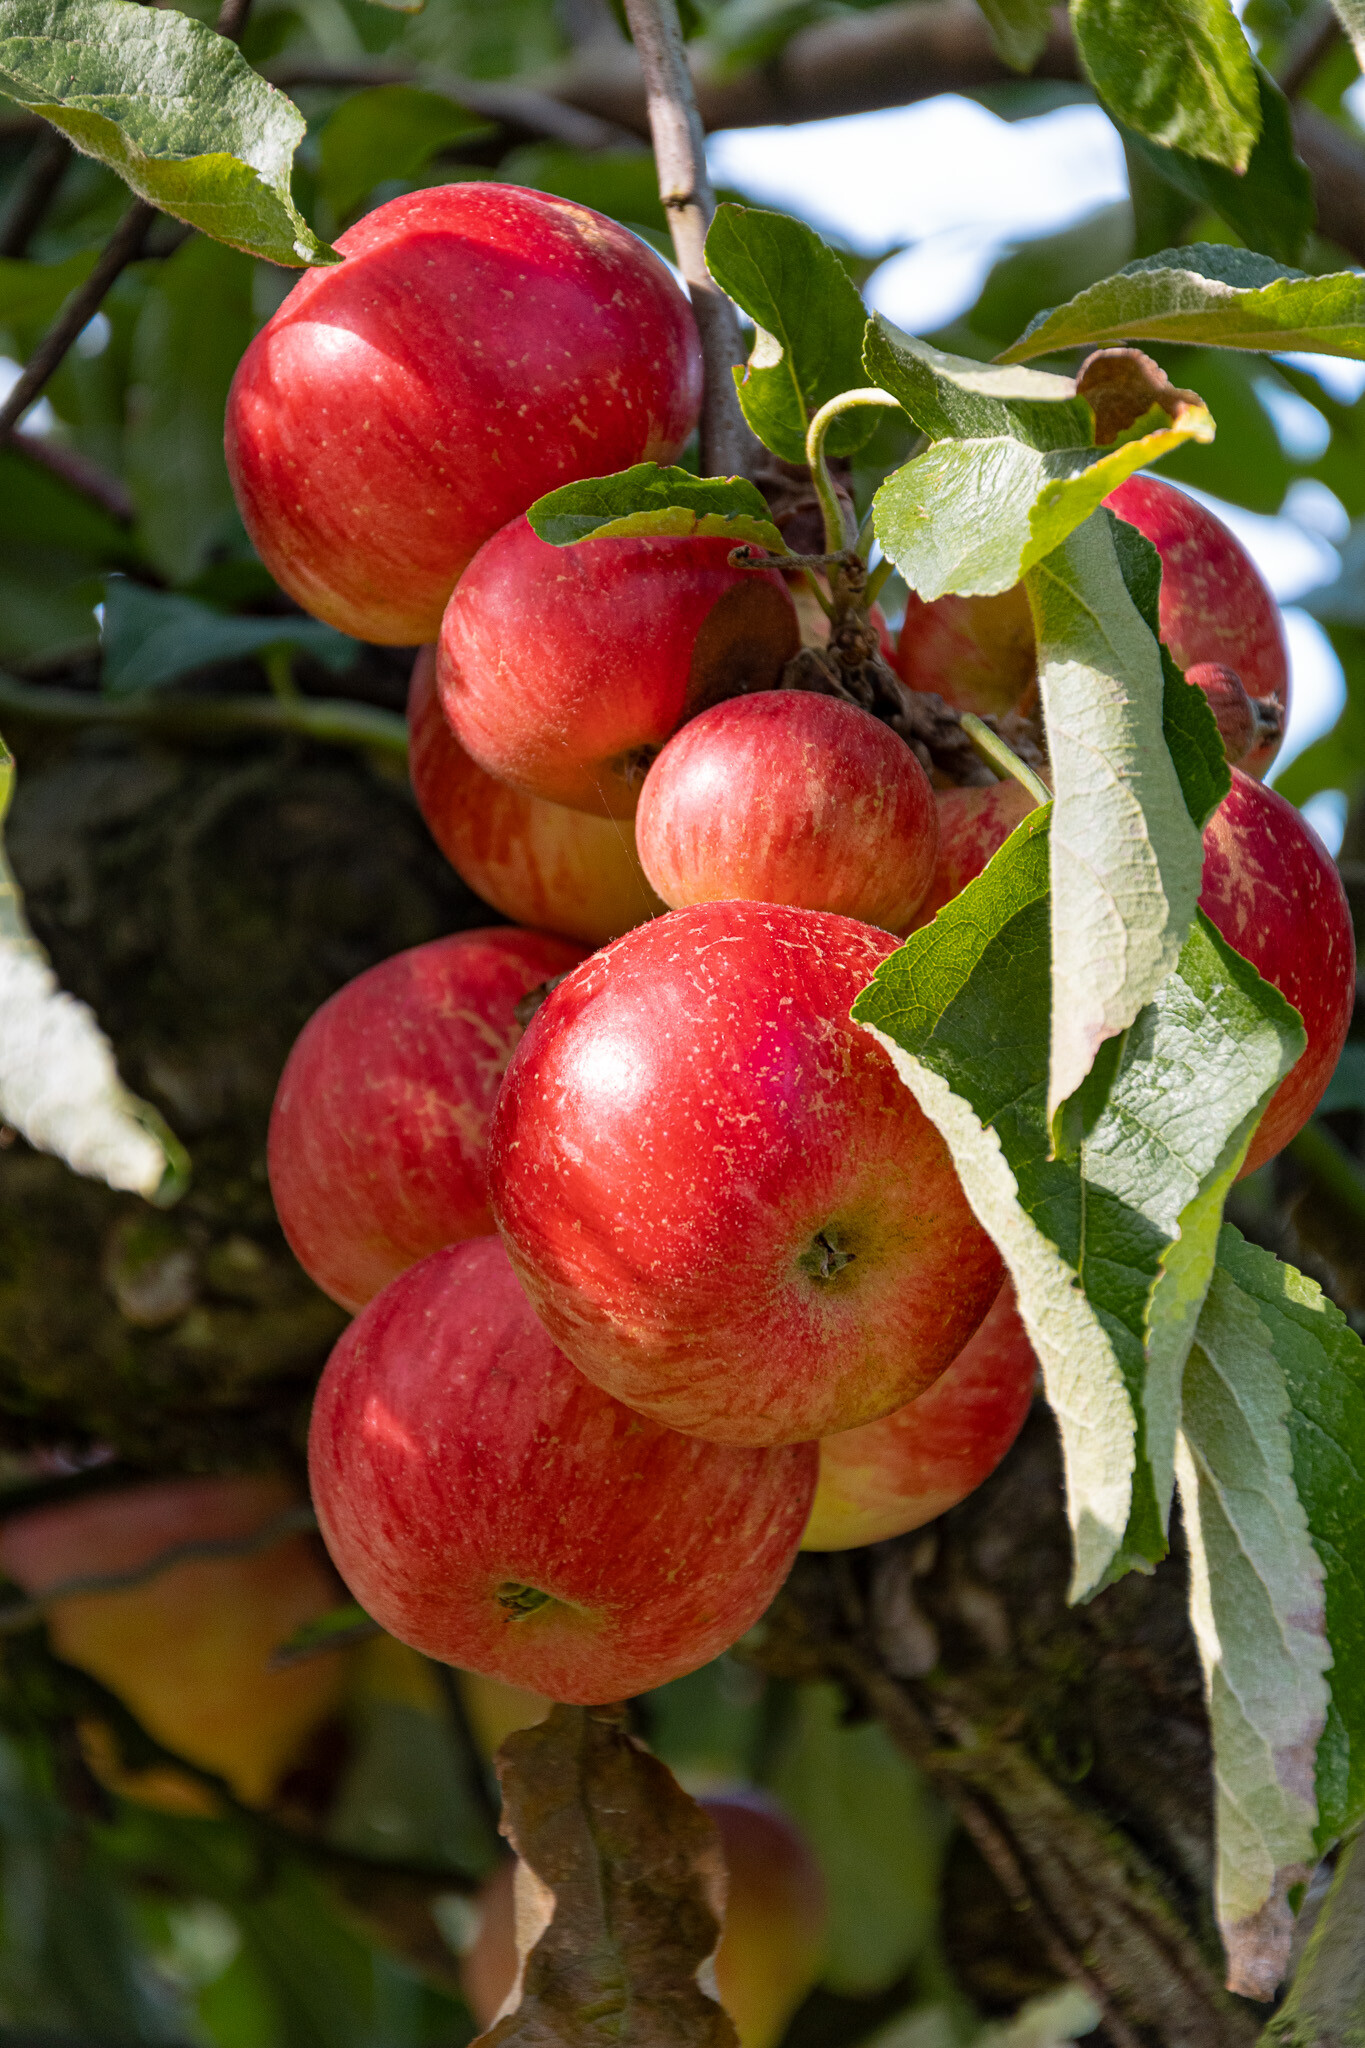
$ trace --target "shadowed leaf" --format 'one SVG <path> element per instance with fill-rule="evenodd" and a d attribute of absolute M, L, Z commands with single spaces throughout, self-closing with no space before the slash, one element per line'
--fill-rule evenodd
<path fill-rule="evenodd" d="M 624 1709 L 555 1707 L 545 1722 L 507 1738 L 496 1761 L 504 1799 L 503 1827 L 531 1880 L 541 1926 L 533 1935 L 519 1898 L 518 1933 L 523 1952 L 519 2000 L 481 2039 L 499 2048 L 598 2048 L 605 2039 L 627 2048 L 738 2048 L 734 2025 L 697 1977 L 717 1946 L 724 1893 L 723 1863 L 714 1823 L 626 1730 Z"/>

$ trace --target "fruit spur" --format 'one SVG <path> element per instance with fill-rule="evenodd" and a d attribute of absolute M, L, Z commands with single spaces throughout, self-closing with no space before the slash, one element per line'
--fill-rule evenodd
<path fill-rule="evenodd" d="M 944 1138 L 850 1009 L 881 965 L 983 870 L 1049 785 L 1032 616 L 1024 591 L 910 600 L 897 641 L 874 603 L 884 580 L 851 546 L 802 557 L 786 547 L 756 484 L 731 478 L 738 515 L 707 510 L 707 481 L 674 464 L 699 418 L 702 360 L 689 302 L 647 245 L 581 205 L 481 180 L 395 199 L 339 238 L 342 262 L 299 283 L 244 356 L 228 406 L 228 458 L 247 530 L 284 588 L 318 616 L 372 641 L 417 645 L 409 702 L 412 788 L 437 845 L 491 912 L 489 924 L 397 955 L 341 989 L 306 1026 L 281 1077 L 269 1138 L 270 1185 L 290 1245 L 319 1286 L 354 1314 L 318 1386 L 309 1452 L 312 1495 L 331 1560 L 370 1617 L 429 1656 L 552 1700 L 604 1705 L 699 1668 L 754 1626 L 798 1553 L 878 1542 L 926 1523 L 980 1484 L 1009 1449 L 1031 1401 L 1038 1363 L 999 1251 L 968 1200 Z M 1350 920 L 1336 869 L 1295 810 L 1263 785 L 1288 711 L 1288 667 L 1279 612 L 1228 529 L 1169 484 L 1135 474 L 1106 500 L 1161 556 L 1160 629 L 1174 660 L 1208 699 L 1232 770 L 1230 791 L 1205 828 L 1202 907 L 1215 926 L 1302 1014 L 1308 1042 L 1256 1132 L 1247 1171 L 1284 1146 L 1314 1110 L 1343 1041 L 1355 982 Z M 653 510 L 617 504 L 623 478 Z"/>

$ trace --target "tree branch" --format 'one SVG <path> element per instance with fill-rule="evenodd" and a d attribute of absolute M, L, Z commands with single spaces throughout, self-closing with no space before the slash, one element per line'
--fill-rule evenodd
<path fill-rule="evenodd" d="M 161 732 L 189 740 L 214 739 L 250 732 L 292 735 L 327 744 L 369 749 L 407 759 L 407 727 L 401 715 L 364 702 L 302 696 L 287 701 L 273 696 L 163 696 L 150 693 L 122 699 L 77 690 L 32 686 L 0 673 L 0 715 L 69 727 L 102 724 Z"/>
<path fill-rule="evenodd" d="M 0 443 L 9 438 L 22 417 L 60 365 L 122 271 L 141 255 L 148 231 L 158 216 L 155 208 L 137 199 L 126 211 L 85 282 L 71 294 L 0 409 Z"/>
<path fill-rule="evenodd" d="M 284 57 L 260 67 L 269 81 L 286 91 L 302 86 L 363 87 L 391 84 L 415 84 L 448 99 L 465 109 L 533 137 L 541 137 L 587 151 L 638 144 L 641 137 L 631 129 L 562 101 L 548 92 L 504 81 L 471 80 L 433 68 L 382 59 L 330 60 L 308 57 Z"/>
<path fill-rule="evenodd" d="M 754 1659 L 775 1675 L 793 1679 L 834 1678 L 883 1723 L 889 1736 L 943 1796 L 1015 1910 L 1026 1915 L 1040 1954 L 1093 1997 L 1114 2048 L 1158 2039 L 1164 2048 L 1251 2048 L 1260 2026 L 1226 1991 L 1163 1893 L 1159 1878 L 1135 1843 L 1046 1774 L 1018 1733 L 1015 1712 L 990 1700 L 973 1679 L 949 1673 L 935 1647 L 909 1663 L 932 1674 L 912 1679 L 891 1668 L 887 1657 L 916 1641 L 904 1631 L 909 1609 L 932 1646 L 935 1627 L 909 1594 L 913 1547 L 886 1545 L 868 1555 L 872 1596 L 866 1611 L 855 1581 L 857 1559 L 803 1557 L 766 1622 Z M 972 1592 L 955 1556 L 947 1574 L 967 1602 Z M 1018 1705 L 1029 1681 L 1018 1671 L 1009 1690 Z"/>
<path fill-rule="evenodd" d="M 32 151 L 0 234 L 0 256 L 10 259 L 24 258 L 29 244 L 74 154 L 72 146 L 58 130 L 45 126 Z"/>
<path fill-rule="evenodd" d="M 976 0 L 908 0 L 809 27 L 796 33 L 769 63 L 737 73 L 710 60 L 703 48 L 690 51 L 698 106 L 704 129 L 791 123 L 873 110 L 1019 79 L 1000 59 Z M 564 101 L 643 134 L 649 130 L 639 59 L 628 46 L 605 46 L 586 51 L 547 77 L 544 87 Z M 1080 73 L 1064 12 L 1057 7 L 1049 39 L 1031 76 L 1076 81 Z"/>
<path fill-rule="evenodd" d="M 87 499 L 121 525 L 131 526 L 136 518 L 136 505 L 131 493 L 122 479 L 77 450 L 56 441 L 32 433 L 16 432 L 7 441 L 10 449 L 45 470 Z"/>
<path fill-rule="evenodd" d="M 904 3 L 813 25 L 796 33 L 770 62 L 734 75 L 696 48 L 692 61 L 696 98 L 705 131 L 816 120 L 909 104 L 947 92 L 971 92 L 989 86 L 1020 82 L 996 52 L 987 23 L 975 0 L 908 0 Z M 1311 104 L 1295 106 L 1295 142 L 1314 179 L 1321 231 L 1357 261 L 1365 263 L 1365 148 Z M 638 60 L 630 48 L 607 45 L 587 49 L 545 79 L 545 87 L 562 101 L 641 134 L 647 131 L 646 98 Z M 1031 74 L 1034 79 L 1080 83 L 1082 76 L 1065 12 L 1054 7 L 1050 36 Z M 1325 53 L 1306 35 L 1285 54 L 1289 87 L 1302 88 Z"/>
<path fill-rule="evenodd" d="M 745 358 L 736 308 L 711 277 L 704 260 L 704 243 L 717 206 L 706 163 L 704 136 L 674 0 L 624 0 L 641 70 L 661 194 L 679 266 L 688 285 L 704 359 L 704 392 L 701 425 L 701 468 L 704 475 L 741 474 L 751 466 L 757 447 L 739 406 L 731 373 Z"/>

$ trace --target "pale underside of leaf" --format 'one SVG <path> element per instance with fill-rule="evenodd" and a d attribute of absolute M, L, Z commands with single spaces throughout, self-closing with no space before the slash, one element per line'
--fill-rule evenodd
<path fill-rule="evenodd" d="M 954 1093 L 946 1081 L 870 1023 L 864 1027 L 884 1046 L 920 1107 L 946 1140 L 969 1204 L 998 1247 L 1015 1284 L 1020 1313 L 1041 1366 L 1047 1398 L 1057 1418 L 1062 1446 L 1074 1550 L 1071 1598 L 1082 1599 L 1102 1584 L 1122 1544 L 1129 1523 L 1137 1458 L 1137 1422 L 1122 1368 L 1098 1315 L 1055 1246 L 1021 1206 L 1019 1185 L 993 1128 L 983 1126 L 968 1102 Z"/>
<path fill-rule="evenodd" d="M 940 440 L 886 481 L 876 494 L 874 520 L 879 541 L 911 587 L 928 602 L 943 594 L 996 595 L 1016 586 L 1034 565 L 1062 544 L 1128 476 L 1186 442 L 1213 439 L 1210 416 L 1201 408 L 1189 410 L 1179 421 L 1106 451 L 1092 448 L 1040 451 L 1008 436 L 986 441 Z"/>
<path fill-rule="evenodd" d="M 0 1118 L 37 1149 L 59 1156 L 78 1173 L 148 1198 L 171 1192 L 185 1172 L 185 1156 L 154 1110 L 127 1091 L 118 1076 L 113 1051 L 89 1008 L 62 989 L 24 917 L 19 889 L 4 853 L 0 847 Z M 12 763 L 0 745 L 0 823 L 7 809 L 12 788 Z"/>
<path fill-rule="evenodd" d="M 1303 1031 L 1290 1007 L 1200 919 L 1171 975 L 1122 1041 L 1105 1090 L 1067 1154 L 1050 1159 L 1045 1102 L 1049 1032 L 1049 806 L 1028 817 L 977 880 L 885 963 L 855 1006 L 854 1016 L 884 1044 L 921 1107 L 945 1137 L 971 1207 L 1003 1253 L 1059 1420 L 1076 1554 L 1072 1597 L 1084 1597 L 1134 1564 L 1164 1555 L 1181 1371 L 1215 1259 L 1220 1201 L 1267 1100 L 1302 1050 Z M 1002 1040 L 997 1019 L 1008 1012 L 1012 1030 Z"/>
<path fill-rule="evenodd" d="M 1097 347 L 1123 342 L 1162 341 L 1263 351 L 1309 351 L 1365 360 L 1365 278 L 1353 271 L 1314 277 L 1283 275 L 1261 285 L 1240 286 L 1202 273 L 1193 262 L 1199 251 L 1172 251 L 1154 268 L 1151 260 L 1089 287 L 1064 305 L 1042 315 L 1000 358 L 1002 363 L 1021 363 L 1034 356 L 1074 346 Z"/>
<path fill-rule="evenodd" d="M 291 200 L 292 159 L 307 127 L 297 108 L 250 67 L 234 44 L 179 11 L 132 7 L 124 0 L 0 0 L 0 89 L 62 130 L 77 149 L 114 168 L 140 197 L 220 240 L 286 267 L 340 260 L 310 230 Z"/>
<path fill-rule="evenodd" d="M 1105 519 L 1094 515 L 1030 574 L 1027 585 L 1038 639 L 1039 677 L 1055 791 L 1051 846 L 1053 970 L 1052 1041 L 1048 1093 L 1049 1120 L 1086 1079 L 1102 1042 L 1126 1029 L 1169 975 L 1190 931 L 1201 884 L 1203 844 L 1185 805 L 1163 733 L 1163 678 L 1158 646 L 1127 594 Z"/>
<path fill-rule="evenodd" d="M 1293 1924 L 1288 1891 L 1306 1878 L 1315 1856 L 1314 1755 L 1326 1721 L 1331 1654 L 1326 1635 L 1322 1569 L 1297 1490 L 1288 1424 L 1290 1400 L 1269 1333 L 1253 1302 L 1220 1267 L 1210 1286 L 1185 1374 L 1177 1473 L 1190 1553 L 1190 1606 L 1205 1673 L 1214 1740 L 1218 1861 L 1215 1896 L 1228 1959 L 1230 1989 L 1268 1999 L 1285 1973 Z"/>

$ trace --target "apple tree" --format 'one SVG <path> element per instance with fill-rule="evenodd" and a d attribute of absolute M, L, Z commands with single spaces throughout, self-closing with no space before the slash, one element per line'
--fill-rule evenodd
<path fill-rule="evenodd" d="M 18 2043 L 393 2048 L 618 2041 L 642 2048 L 953 2048 L 1095 2039 L 1119 2048 L 1331 2048 L 1365 2029 L 1365 1083 L 1352 928 L 1365 896 L 1365 306 L 1365 15 L 1354 0 L 1071 0 L 620 0 L 0 0 L 0 708 L 5 826 L 0 926 L 0 2038 Z M 1131 198 L 1007 249 L 948 328 L 911 334 L 868 307 L 872 260 L 708 178 L 706 132 L 857 114 L 957 91 L 1009 121 L 1097 105 L 1122 139 Z M 1279 767 L 1291 682 L 1279 608 L 1205 498 L 1330 529 L 1341 566 L 1307 598 L 1346 679 L 1337 722 Z M 1334 860 L 1294 806 L 1345 820 Z"/>

